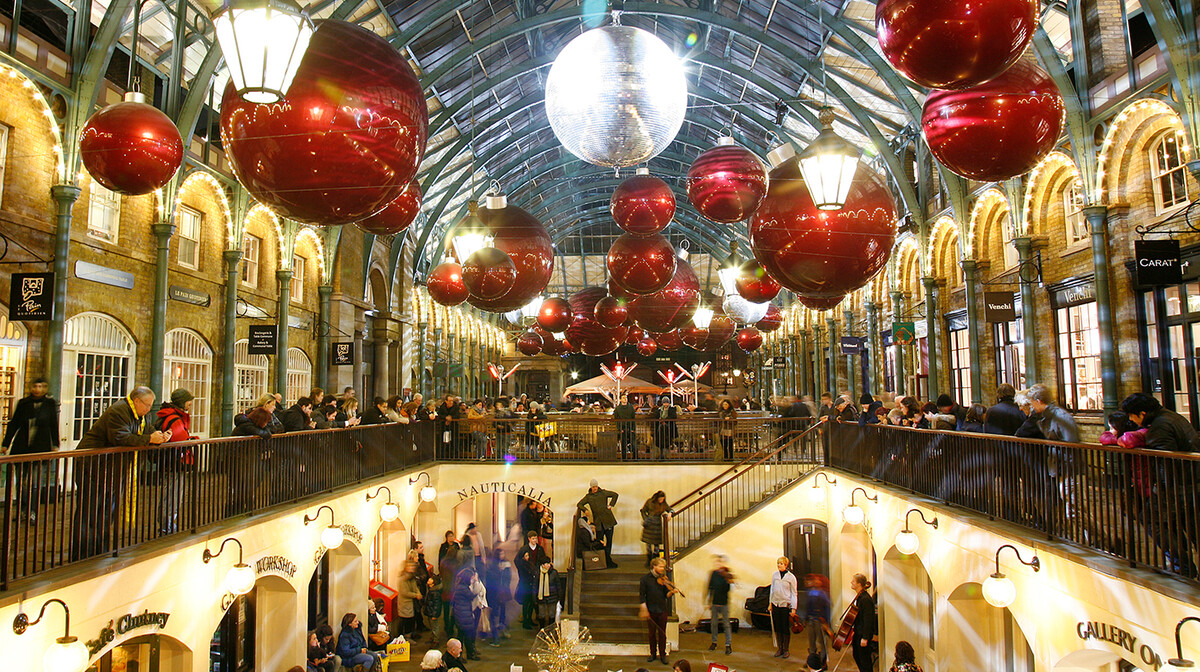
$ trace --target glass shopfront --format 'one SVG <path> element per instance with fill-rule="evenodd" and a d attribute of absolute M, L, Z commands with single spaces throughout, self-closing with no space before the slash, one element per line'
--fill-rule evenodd
<path fill-rule="evenodd" d="M 1100 364 L 1100 334 L 1094 285 L 1091 277 L 1072 279 L 1049 287 L 1051 305 L 1055 314 L 1056 354 L 1059 384 L 1058 397 L 1059 405 L 1071 412 L 1099 412 L 1103 407 L 1103 397 Z"/>
<path fill-rule="evenodd" d="M 1200 393 L 1197 381 L 1200 374 L 1200 274 L 1200 249 L 1193 248 L 1184 252 L 1184 284 L 1143 290 L 1137 303 L 1143 388 L 1152 392 L 1161 399 L 1163 404 L 1190 419 L 1194 425 L 1200 427 Z"/>

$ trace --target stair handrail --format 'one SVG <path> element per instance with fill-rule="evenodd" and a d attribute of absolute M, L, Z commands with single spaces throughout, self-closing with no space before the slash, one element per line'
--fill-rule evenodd
<path fill-rule="evenodd" d="M 572 519 L 572 523 L 570 535 L 570 546 L 568 550 L 567 571 L 567 579 L 568 591 L 566 605 L 566 614 L 578 614 L 576 602 L 579 598 L 580 577 L 575 574 L 576 564 L 576 536 L 579 526 L 581 511 L 577 508 Z"/>

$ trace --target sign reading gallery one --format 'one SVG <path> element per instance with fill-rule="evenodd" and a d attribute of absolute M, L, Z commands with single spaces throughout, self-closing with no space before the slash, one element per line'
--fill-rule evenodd
<path fill-rule="evenodd" d="M 1138 638 L 1130 632 L 1115 625 L 1098 621 L 1077 622 L 1076 633 L 1081 640 L 1092 640 L 1108 642 L 1117 646 L 1135 656 L 1145 665 L 1153 670 L 1157 670 L 1163 666 L 1163 660 L 1159 654 L 1147 644 L 1139 642 Z"/>
<path fill-rule="evenodd" d="M 539 489 L 513 482 L 485 482 L 457 490 L 458 497 L 460 502 L 485 494 L 512 494 L 532 499 L 546 506 L 551 506 L 551 497 Z"/>

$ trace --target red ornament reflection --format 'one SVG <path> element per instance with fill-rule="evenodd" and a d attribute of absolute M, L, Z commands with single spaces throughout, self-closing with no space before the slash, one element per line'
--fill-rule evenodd
<path fill-rule="evenodd" d="M 1046 72 L 1032 62 L 1022 61 L 995 79 L 976 87 L 959 91 L 933 90 L 927 97 L 922 116 L 923 133 L 930 149 L 940 163 L 960 176 L 979 181 L 1001 181 L 1029 172 L 1055 148 L 1063 129 L 1065 106 L 1056 85 Z"/>
<path fill-rule="evenodd" d="M 493 238 L 492 246 L 507 254 L 515 265 L 517 272 L 517 278 L 513 286 L 500 297 L 493 299 L 470 297 L 469 302 L 475 307 L 491 312 L 503 313 L 523 307 L 541 293 L 548 284 L 553 272 L 554 252 L 550 237 L 545 228 L 535 217 L 518 207 L 509 204 L 502 208 L 495 209 L 483 207 L 478 210 L 478 216 L 487 227 Z"/>
<path fill-rule="evenodd" d="M 594 310 L 594 316 L 597 323 L 601 326 L 607 328 L 614 328 L 623 326 L 627 323 L 629 316 L 626 303 L 612 296 L 606 296 L 596 303 Z"/>
<path fill-rule="evenodd" d="M 843 300 L 845 296 L 823 297 L 815 297 L 800 295 L 796 297 L 802 305 L 812 310 L 821 311 L 831 310 L 837 307 Z"/>
<path fill-rule="evenodd" d="M 751 303 L 767 303 L 776 297 L 781 289 L 780 284 L 774 280 L 758 262 L 752 259 L 743 264 L 740 275 L 736 279 L 736 288 L 739 295 Z"/>
<path fill-rule="evenodd" d="M 543 301 L 538 313 L 537 321 L 540 326 L 551 333 L 563 333 L 569 326 L 573 317 L 570 305 L 564 298 L 552 297 Z"/>
<path fill-rule="evenodd" d="M 715 315 L 712 319 L 708 328 L 708 336 L 701 349 L 707 351 L 714 351 L 719 349 L 728 343 L 735 335 L 736 329 L 736 325 L 732 319 L 724 315 Z"/>
<path fill-rule="evenodd" d="M 356 226 L 362 230 L 375 235 L 392 235 L 405 231 L 415 220 L 422 202 L 422 194 L 419 182 L 414 178 L 399 196 L 377 213 L 357 222 Z"/>
<path fill-rule="evenodd" d="M 625 343 L 631 345 L 635 345 L 643 338 L 647 337 L 649 335 L 644 330 L 638 327 L 631 327 L 626 338 Z"/>
<path fill-rule="evenodd" d="M 776 167 L 771 174 L 771 185 L 766 199 L 752 218 L 749 231 L 751 247 L 757 260 L 772 278 L 791 291 L 815 297 L 841 296 L 864 285 L 887 263 L 895 237 L 895 205 L 883 178 L 864 164 L 860 164 L 843 209 L 835 211 L 820 211 L 815 206 L 799 170 L 797 158 L 793 157 Z"/>
<path fill-rule="evenodd" d="M 615 351 L 624 341 L 628 332 L 627 327 L 604 328 L 595 319 L 595 310 L 597 303 L 608 294 L 603 287 L 587 287 L 572 294 L 569 300 L 573 315 L 573 320 L 567 331 L 567 340 L 579 349 L 578 351 L 589 356 L 602 356 Z"/>
<path fill-rule="evenodd" d="M 681 335 L 678 330 L 673 330 L 665 333 L 655 333 L 649 334 L 656 342 L 659 348 L 668 351 L 674 351 L 678 350 L 684 346 Z"/>
<path fill-rule="evenodd" d="M 997 77 L 1017 61 L 1030 43 L 1038 26 L 1039 3 L 1035 0 L 985 0 L 981 2 L 965 2 L 961 0 L 879 0 L 876 6 L 876 32 L 880 49 L 887 59 L 902 75 L 927 88 L 960 89 L 976 85 Z"/>
<path fill-rule="evenodd" d="M 658 348 L 656 341 L 652 338 L 648 336 L 644 336 L 636 342 L 636 349 L 639 354 L 645 357 L 649 357 L 654 355 Z"/>
<path fill-rule="evenodd" d="M 445 306 L 456 306 L 462 303 L 468 298 L 469 292 L 463 280 L 462 268 L 457 262 L 447 261 L 438 265 L 431 271 L 427 281 L 427 290 L 434 301 Z"/>
<path fill-rule="evenodd" d="M 516 349 L 523 354 L 527 356 L 535 356 L 542 352 L 543 346 L 543 338 L 533 331 L 526 331 L 519 336 L 516 341 Z"/>
<path fill-rule="evenodd" d="M 687 325 L 700 301 L 700 284 L 695 272 L 687 262 L 679 262 L 673 280 L 663 289 L 654 293 L 634 298 L 628 305 L 630 315 L 638 326 L 655 333 L 666 332 Z"/>
<path fill-rule="evenodd" d="M 696 350 L 704 350 L 709 337 L 708 329 L 698 327 L 691 325 L 679 329 L 678 333 L 682 343 Z"/>
<path fill-rule="evenodd" d="M 639 235 L 657 234 L 670 223 L 676 208 L 675 197 L 669 185 L 661 179 L 647 175 L 635 175 L 623 181 L 615 190 L 610 202 L 610 211 L 617 224 L 625 231 Z"/>
<path fill-rule="evenodd" d="M 497 298 L 511 290 L 517 279 L 517 269 L 507 254 L 493 247 L 484 247 L 472 253 L 462 265 L 463 281 L 472 297 L 488 300 Z"/>
<path fill-rule="evenodd" d="M 702 152 L 689 169 L 687 180 L 687 194 L 690 202 L 705 217 L 716 222 L 731 223 L 743 221 L 752 215 L 766 195 L 768 184 L 768 174 L 763 164 L 751 151 L 736 145 L 720 145 Z"/>
<path fill-rule="evenodd" d="M 542 353 L 549 356 L 561 356 L 567 354 L 568 351 L 563 342 L 556 339 L 551 335 L 542 335 L 543 340 Z"/>
<path fill-rule="evenodd" d="M 766 316 L 754 325 L 762 332 L 767 333 L 775 331 L 782 326 L 782 312 L 774 305 L 769 305 Z"/>
<path fill-rule="evenodd" d="M 125 101 L 108 106 L 97 112 L 87 121 L 80 135 L 80 155 L 85 168 L 94 179 L 108 189 L 122 194 L 137 195 L 147 194 L 167 184 L 181 166 L 183 158 L 183 142 L 176 124 L 163 112 L 144 102 Z"/>
<path fill-rule="evenodd" d="M 738 347 L 748 354 L 756 350 L 763 344 L 763 337 L 759 330 L 753 327 L 748 327 L 739 331 L 736 336 L 736 340 Z"/>
<path fill-rule="evenodd" d="M 666 237 L 661 235 L 645 236 L 637 236 L 627 233 L 617 238 L 610 247 L 607 257 L 607 265 L 610 281 L 630 293 L 638 295 L 652 294 L 666 287 L 674 275 L 677 264 L 677 259 L 674 248 Z"/>
<path fill-rule="evenodd" d="M 344 224 L 367 218 L 397 198 L 414 176 L 425 152 L 428 127 L 428 110 L 420 82 L 402 54 L 383 38 L 355 24 L 327 19 L 319 23 L 286 97 L 276 104 L 262 105 L 247 102 L 228 84 L 222 100 L 221 135 L 234 172 L 251 194 L 282 216 L 321 225 Z"/>

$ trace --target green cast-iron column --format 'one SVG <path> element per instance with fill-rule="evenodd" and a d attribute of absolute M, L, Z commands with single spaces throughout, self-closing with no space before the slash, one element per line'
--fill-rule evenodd
<path fill-rule="evenodd" d="M 847 374 L 847 389 L 851 395 L 851 403 L 857 405 L 857 374 L 853 355 L 845 355 Z M 846 308 L 843 312 L 845 332 L 846 336 L 854 336 L 854 315 L 853 311 Z"/>
<path fill-rule="evenodd" d="M 936 336 L 938 331 L 937 316 L 938 310 L 936 294 L 936 277 L 924 277 L 922 280 L 925 291 L 928 363 L 928 397 L 935 400 L 939 395 L 939 369 L 937 340 Z"/>
<path fill-rule="evenodd" d="M 825 358 L 827 371 L 826 388 L 836 399 L 838 395 L 839 384 L 837 368 L 837 362 L 836 345 L 838 341 L 838 333 L 836 319 L 831 310 L 826 319 L 827 332 L 826 337 L 827 350 Z"/>
<path fill-rule="evenodd" d="M 1035 295 L 1033 282 L 1036 278 L 1033 270 L 1030 264 L 1032 260 L 1032 240 L 1026 236 L 1012 240 L 1019 254 L 1018 279 L 1020 288 L 1022 308 L 1021 322 L 1023 339 L 1022 344 L 1025 373 L 1025 383 L 1027 387 L 1038 382 L 1038 351 L 1036 339 L 1037 328 L 1034 309 Z"/>
<path fill-rule="evenodd" d="M 292 271 L 287 269 L 277 271 L 276 275 L 279 288 L 277 314 L 277 348 L 275 364 L 275 392 L 284 396 L 284 406 L 292 404 L 295 400 L 286 398 L 288 363 L 288 342 L 290 298 L 290 285 L 292 277 Z M 363 391 L 364 398 L 367 393 Z"/>
<path fill-rule="evenodd" d="M 1091 235 L 1094 281 L 1100 341 L 1100 359 L 1104 408 L 1106 416 L 1117 409 L 1119 398 L 1113 318 L 1108 274 L 1109 262 L 1107 247 L 1107 206 L 1084 206 L 1083 213 L 1088 223 Z"/>
<path fill-rule="evenodd" d="M 319 306 L 317 340 L 316 386 L 324 389 L 328 389 L 330 365 L 330 356 L 329 351 L 331 339 L 332 326 L 330 322 L 330 300 L 334 289 L 332 285 L 318 285 Z M 317 404 L 320 400 L 314 400 Z"/>
<path fill-rule="evenodd" d="M 441 362 L 442 348 L 442 337 L 443 329 L 436 326 L 433 330 L 434 334 L 433 345 L 434 352 L 432 364 L 433 364 L 433 371 L 432 384 L 435 389 L 431 389 L 431 396 L 435 399 L 445 395 L 448 391 L 444 387 L 438 388 L 439 379 L 436 374 L 437 366 Z"/>
<path fill-rule="evenodd" d="M 53 261 L 55 280 L 52 316 L 48 337 L 49 343 L 46 372 L 49 386 L 49 394 L 56 399 L 62 399 L 61 385 L 63 377 L 63 352 L 66 314 L 67 282 L 69 274 L 69 255 L 72 208 L 82 192 L 77 186 L 64 184 L 51 187 L 51 194 L 55 204 L 56 212 L 55 255 Z"/>
<path fill-rule="evenodd" d="M 813 358 L 811 357 L 809 331 L 807 329 L 799 331 L 799 336 L 801 347 L 800 357 L 804 367 L 803 374 L 798 393 L 802 395 L 808 394 L 811 395 L 813 388 L 812 384 L 813 378 Z"/>
<path fill-rule="evenodd" d="M 421 394 L 426 397 L 432 399 L 428 389 L 428 382 L 425 365 L 427 353 L 427 346 L 426 344 L 428 328 L 428 323 L 419 321 L 418 326 L 417 362 L 418 368 L 418 378 L 416 382 L 416 392 Z"/>
<path fill-rule="evenodd" d="M 813 350 L 814 374 L 812 382 L 812 393 L 814 400 L 819 401 L 819 396 L 827 378 L 827 362 L 825 362 L 823 352 L 823 334 L 824 330 L 818 319 L 813 319 Z"/>
<path fill-rule="evenodd" d="M 871 393 L 873 389 L 876 394 L 883 388 L 880 382 L 881 373 L 880 358 L 878 344 L 879 339 L 878 320 L 879 305 L 872 301 L 868 301 L 865 305 L 867 316 L 867 327 L 868 331 L 867 354 L 871 376 L 871 381 L 864 381 L 863 388 L 863 393 Z"/>
<path fill-rule="evenodd" d="M 237 337 L 237 306 L 239 278 L 239 266 L 242 256 L 241 249 L 224 250 L 223 255 L 226 266 L 226 279 L 224 313 L 225 322 L 222 348 L 223 352 L 221 396 L 221 430 L 213 435 L 217 436 L 224 435 L 233 430 L 233 419 L 236 411 L 235 348 Z"/>
<path fill-rule="evenodd" d="M 895 341 L 894 325 L 900 320 L 904 314 L 904 294 L 900 291 L 891 291 L 892 307 L 893 341 L 893 345 L 896 349 L 895 364 L 895 388 L 894 392 L 896 396 L 902 396 L 905 392 L 905 379 L 903 346 Z"/>
<path fill-rule="evenodd" d="M 978 404 L 983 402 L 981 381 L 980 340 L 977 300 L 977 262 L 973 260 L 962 260 L 962 268 L 964 277 L 968 327 L 968 337 L 970 342 L 969 353 L 969 365 L 971 377 L 971 404 Z"/>
<path fill-rule="evenodd" d="M 163 390 L 163 366 L 165 346 L 165 328 L 168 287 L 168 265 L 169 243 L 175 229 L 174 224 L 168 221 L 154 224 L 152 228 L 156 239 L 155 282 L 152 317 L 149 386 L 158 396 L 158 403 L 169 397 L 171 390 Z"/>

